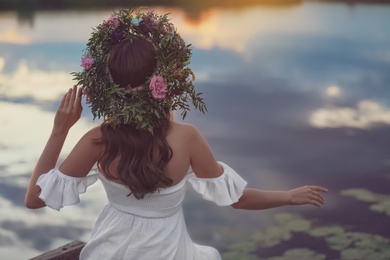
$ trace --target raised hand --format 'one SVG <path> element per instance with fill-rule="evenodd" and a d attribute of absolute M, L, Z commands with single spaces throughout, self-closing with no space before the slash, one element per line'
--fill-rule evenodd
<path fill-rule="evenodd" d="M 78 121 L 81 116 L 82 109 L 81 100 L 82 90 L 77 88 L 77 86 L 73 86 L 73 88 L 70 88 L 68 92 L 64 96 L 56 113 L 54 121 L 54 126 L 53 130 L 62 132 L 66 132 Z"/>
<path fill-rule="evenodd" d="M 290 201 L 291 205 L 296 205 L 311 204 L 319 207 L 323 205 L 325 201 L 322 195 L 323 192 L 329 191 L 325 188 L 318 186 L 311 185 L 307 185 L 302 187 L 301 187 L 288 191 L 290 197 Z"/>

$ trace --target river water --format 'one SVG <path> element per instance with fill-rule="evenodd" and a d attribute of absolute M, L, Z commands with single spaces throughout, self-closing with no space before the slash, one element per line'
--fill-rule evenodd
<path fill-rule="evenodd" d="M 358 259 L 364 255 L 380 254 L 386 259 L 390 259 L 390 252 L 384 251 L 390 244 L 390 205 L 390 145 L 390 5 L 370 4 L 356 4 L 305 1 L 292 5 L 282 6 L 259 5 L 205 8 L 195 15 L 176 7 L 151 7 L 161 14 L 171 12 L 172 20 L 187 43 L 193 43 L 193 55 L 191 66 L 197 77 L 195 82 L 199 91 L 203 93 L 209 112 L 205 115 L 192 110 L 184 122 L 196 125 L 209 141 L 217 159 L 228 163 L 249 182 L 249 186 L 265 189 L 288 189 L 307 184 L 321 184 L 329 189 L 326 206 L 319 209 L 311 206 L 289 207 L 258 212 L 242 212 L 227 208 L 220 208 L 204 201 L 190 189 L 184 206 L 189 232 L 196 242 L 216 246 L 224 253 L 224 259 L 270 259 L 294 248 L 302 248 L 294 253 L 302 256 L 293 259 L 306 259 L 301 255 L 312 254 L 308 259 Z M 26 17 L 14 11 L 0 11 L 0 259 L 27 259 L 74 240 L 86 241 L 97 214 L 106 201 L 101 184 L 91 186 L 79 205 L 66 208 L 57 213 L 49 209 L 29 210 L 24 208 L 23 199 L 29 176 L 50 132 L 55 112 L 61 97 L 72 84 L 71 72 L 80 70 L 81 55 L 92 28 L 110 16 L 111 10 L 93 10 L 37 11 Z M 99 123 L 93 121 L 88 107 L 84 106 L 83 116 L 71 132 L 63 150 L 62 160 L 85 131 Z M 280 231 L 283 217 L 297 221 L 287 234 Z M 314 236 L 319 227 L 330 230 L 335 227 L 343 231 Z M 360 238 L 351 238 L 357 231 Z M 366 240 L 379 242 L 368 245 Z M 358 258 L 346 258 L 356 253 Z"/>

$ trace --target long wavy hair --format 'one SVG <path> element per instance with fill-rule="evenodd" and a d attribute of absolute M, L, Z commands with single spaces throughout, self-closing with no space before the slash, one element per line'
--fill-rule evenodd
<path fill-rule="evenodd" d="M 158 188 L 170 186 L 173 180 L 165 175 L 165 168 L 172 156 L 172 150 L 167 142 L 166 137 L 170 127 L 171 118 L 163 118 L 159 127 L 154 129 L 152 133 L 143 130 L 139 130 L 130 124 L 121 124 L 113 126 L 106 122 L 101 125 L 102 138 L 96 141 L 106 148 L 98 161 L 98 168 L 109 180 L 118 181 L 118 180 L 130 189 L 129 196 L 133 195 L 138 199 L 144 198 L 145 194 L 155 192 Z M 152 44 L 143 39 L 133 39 L 124 41 L 115 46 L 108 57 L 107 66 L 108 72 L 114 82 L 122 87 L 136 87 L 145 82 L 152 74 L 156 65 L 155 50 Z M 110 166 L 115 160 L 120 160 L 114 174 L 110 170 Z"/>

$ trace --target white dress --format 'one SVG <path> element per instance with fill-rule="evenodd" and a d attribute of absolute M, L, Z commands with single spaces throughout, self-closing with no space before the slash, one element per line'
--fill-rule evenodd
<path fill-rule="evenodd" d="M 203 198 L 214 202 L 220 206 L 231 205 L 239 200 L 247 183 L 231 168 L 226 164 L 218 162 L 224 169 L 223 174 L 216 178 L 197 178 L 193 173 L 189 173 L 179 184 L 170 187 L 161 189 L 152 194 L 146 194 L 143 200 L 138 200 L 133 196 L 127 196 L 130 190 L 123 185 L 108 180 L 101 174 L 89 175 L 83 178 L 70 177 L 61 173 L 58 169 L 54 169 L 47 173 L 40 176 L 36 184 L 41 187 L 40 197 L 49 207 L 58 210 L 64 206 L 80 203 L 79 194 L 85 192 L 87 188 L 100 178 L 107 194 L 108 202 L 99 215 L 91 233 L 91 237 L 80 254 L 80 260 L 212 260 L 220 260 L 221 256 L 217 250 L 211 247 L 194 244 L 187 231 L 182 209 L 182 202 L 185 196 L 186 183 L 190 183 L 196 192 L 202 194 Z"/>

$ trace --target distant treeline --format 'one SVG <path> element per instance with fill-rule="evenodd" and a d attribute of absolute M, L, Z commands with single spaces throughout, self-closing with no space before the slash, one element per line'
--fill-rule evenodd
<path fill-rule="evenodd" d="M 370 4 L 377 4 L 384 3 L 389 4 L 390 0 L 0 0 L 0 10 L 14 10 L 28 12 L 39 10 L 51 10 L 74 9 L 102 9 L 118 7 L 125 7 L 154 6 L 159 6 L 178 7 L 191 12 L 198 12 L 210 8 L 244 8 L 249 6 L 264 5 L 279 7 L 285 7 L 297 5 L 305 1 L 332 2 L 338 2 L 352 5 L 361 3 Z"/>
<path fill-rule="evenodd" d="M 303 0 L 190 0 L 192 1 L 186 0 L 0 0 L 0 10 L 49 10 L 72 9 L 97 9 L 121 6 L 131 7 L 148 6 L 171 6 L 180 7 L 188 9 L 200 9 L 212 7 L 236 7 L 238 8 L 253 5 L 293 5 L 301 3 Z"/>

